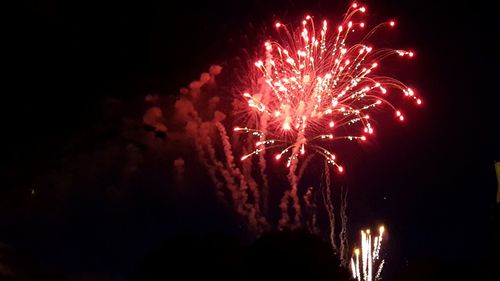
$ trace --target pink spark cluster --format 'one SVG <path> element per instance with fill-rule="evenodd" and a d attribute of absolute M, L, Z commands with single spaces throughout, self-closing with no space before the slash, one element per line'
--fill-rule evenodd
<path fill-rule="evenodd" d="M 254 66 L 263 85 L 258 90 L 242 93 L 248 107 L 248 112 L 257 115 L 260 120 L 253 125 L 234 127 L 235 132 L 248 133 L 258 139 L 255 143 L 255 149 L 240 158 L 244 160 L 272 149 L 276 160 L 286 159 L 287 167 L 294 170 L 298 159 L 307 152 L 320 154 L 340 172 L 344 171 L 332 150 L 332 142 L 342 140 L 363 142 L 373 135 L 375 129 L 371 121 L 371 113 L 383 108 L 390 109 L 397 120 L 404 121 L 405 117 L 402 111 L 391 103 L 391 95 L 400 93 L 419 106 L 422 102 L 415 91 L 396 79 L 384 75 L 381 68 L 382 60 L 392 55 L 410 58 L 414 57 L 414 52 L 409 50 L 381 48 L 377 49 L 368 42 L 370 38 L 379 28 L 395 28 L 396 22 L 392 20 L 379 24 L 369 31 L 365 31 L 367 24 L 362 20 L 367 8 L 356 4 L 351 4 L 339 26 L 331 27 L 326 20 L 316 25 L 312 16 L 306 15 L 299 28 L 290 30 L 287 25 L 277 21 L 275 25 L 278 39 L 264 42 L 264 55 L 255 61 Z M 364 35 L 363 39 L 355 41 L 350 39 L 354 33 Z"/>

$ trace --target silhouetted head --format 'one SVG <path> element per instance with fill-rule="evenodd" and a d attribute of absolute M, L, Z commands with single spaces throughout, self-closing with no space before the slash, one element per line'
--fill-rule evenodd
<path fill-rule="evenodd" d="M 339 281 L 349 280 L 349 275 L 347 271 L 340 267 L 340 262 L 329 244 L 324 241 L 318 236 L 300 230 L 298 231 L 275 231 L 266 233 L 262 235 L 248 247 L 243 247 L 241 243 L 233 237 L 225 235 L 185 235 L 169 241 L 162 246 L 145 260 L 138 280 L 148 281 L 167 280 L 304 280 L 312 281 L 317 280 Z"/>
<path fill-rule="evenodd" d="M 349 275 L 347 271 L 340 267 L 340 261 L 333 251 L 330 245 L 324 241 L 318 236 L 302 230 L 292 231 L 286 230 L 266 233 L 259 238 L 250 249 L 246 257 L 246 274 L 249 280 L 257 280 L 263 278 L 271 278 L 277 280 L 349 280 Z"/>

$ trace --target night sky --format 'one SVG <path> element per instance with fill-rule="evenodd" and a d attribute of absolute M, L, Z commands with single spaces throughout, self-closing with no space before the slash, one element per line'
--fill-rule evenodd
<path fill-rule="evenodd" d="M 29 1 L 14 11 L 3 40 L 9 51 L 3 53 L 8 61 L 7 78 L 2 91 L 3 148 L 0 175 L 0 243 L 40 262 L 43 267 L 63 274 L 71 280 L 126 280 L 140 261 L 164 241 L 182 233 L 223 233 L 246 238 L 244 226 L 235 214 L 217 201 L 199 165 L 185 172 L 187 182 L 176 181 L 172 163 L 176 157 L 189 155 L 189 148 L 180 149 L 179 155 L 173 155 L 164 140 L 144 131 L 140 124 L 145 108 L 144 97 L 149 94 L 174 97 L 179 89 L 195 79 L 212 64 L 221 64 L 227 72 L 241 52 L 254 50 L 265 26 L 277 19 L 295 21 L 307 12 L 334 20 L 341 15 L 349 3 L 344 1 L 212 1 L 200 3 L 187 0 L 174 3 L 170 1 Z M 368 20 L 375 22 L 395 17 L 399 25 L 391 36 L 381 36 L 392 45 L 417 51 L 415 60 L 397 64 L 393 70 L 396 77 L 414 87 L 425 100 L 423 108 L 406 107 L 407 123 L 387 122 L 378 128 L 376 141 L 349 149 L 348 172 L 338 183 L 349 188 L 349 213 L 352 235 L 360 228 L 384 222 L 389 231 L 387 275 L 391 276 L 412 263 L 428 263 L 451 270 L 458 268 L 485 268 L 494 263 L 495 227 L 498 223 L 494 161 L 500 161 L 500 131 L 498 79 L 498 25 L 494 8 L 482 1 L 439 3 L 432 1 L 385 1 L 368 2 Z"/>

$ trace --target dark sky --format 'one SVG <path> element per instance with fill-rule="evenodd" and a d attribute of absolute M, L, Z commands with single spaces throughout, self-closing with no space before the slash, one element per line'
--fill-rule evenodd
<path fill-rule="evenodd" d="M 214 63 L 225 65 L 243 48 L 255 48 L 257 34 L 275 18 L 293 19 L 307 12 L 324 16 L 337 16 L 349 5 L 344 1 L 232 1 L 226 0 L 203 2 L 186 0 L 173 3 L 169 1 L 41 1 L 26 2 L 13 13 L 4 42 L 8 47 L 9 75 L 2 92 L 3 144 L 0 197 L 0 241 L 43 261 L 50 267 L 72 274 L 100 272 L 119 276 L 128 274 L 126 270 L 164 238 L 182 232 L 222 231 L 240 233 L 241 227 L 234 215 L 204 196 L 210 193 L 210 187 L 200 187 L 200 192 L 176 190 L 172 181 L 172 167 L 160 166 L 174 155 L 149 155 L 145 162 L 141 145 L 129 146 L 122 136 L 122 130 L 131 130 L 124 118 L 139 119 L 144 108 L 141 103 L 145 94 L 172 95 Z M 476 265 L 490 261 L 493 255 L 496 183 L 493 161 L 500 160 L 500 136 L 498 78 L 498 49 L 495 44 L 498 29 L 493 6 L 482 2 L 390 1 L 368 2 L 369 16 L 375 20 L 396 18 L 399 24 L 391 45 L 414 49 L 417 55 L 415 61 L 401 64 L 398 77 L 414 86 L 425 100 L 425 105 L 421 110 L 407 109 L 408 122 L 381 127 L 376 143 L 354 150 L 348 173 L 342 181 L 350 190 L 350 209 L 353 230 L 380 221 L 388 226 L 391 240 L 388 249 L 394 268 L 419 259 L 435 259 L 448 262 L 459 261 Z M 121 161 L 141 162 L 141 177 L 130 179 L 114 166 Z M 204 185 L 194 179 L 192 185 Z"/>

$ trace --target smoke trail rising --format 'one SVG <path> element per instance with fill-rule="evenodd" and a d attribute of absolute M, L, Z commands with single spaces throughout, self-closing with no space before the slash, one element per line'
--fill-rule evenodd
<path fill-rule="evenodd" d="M 221 120 L 215 121 L 215 125 L 219 132 L 222 141 L 224 153 L 225 155 L 227 168 L 234 178 L 238 179 L 240 183 L 239 187 L 239 196 L 241 201 L 240 204 L 244 205 L 245 209 L 249 209 L 246 214 L 251 227 L 257 230 L 258 226 L 257 216 L 260 216 L 259 202 L 259 198 L 258 189 L 250 186 L 250 190 L 253 194 L 254 204 L 249 204 L 247 191 L 248 187 L 246 179 L 234 162 L 234 157 L 232 151 L 232 147 L 229 140 L 226 129 L 220 122 Z M 222 117 L 221 112 L 218 116 Z"/>
<path fill-rule="evenodd" d="M 348 223 L 347 208 L 347 196 L 348 192 L 346 188 L 342 187 L 341 194 L 341 201 L 340 214 L 341 222 L 340 243 L 340 256 L 341 262 L 343 266 L 347 267 L 349 260 L 349 255 L 348 250 L 349 248 L 348 237 L 347 221 Z"/>
<path fill-rule="evenodd" d="M 326 161 L 325 162 L 325 166 L 324 170 L 325 178 L 325 191 L 323 197 L 324 202 L 327 213 L 328 214 L 330 230 L 329 237 L 332 247 L 336 252 L 338 248 L 335 241 L 335 219 L 334 208 L 332 200 L 331 188 L 330 167 Z"/>

